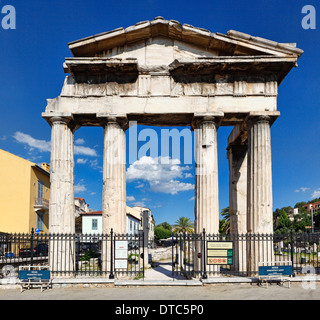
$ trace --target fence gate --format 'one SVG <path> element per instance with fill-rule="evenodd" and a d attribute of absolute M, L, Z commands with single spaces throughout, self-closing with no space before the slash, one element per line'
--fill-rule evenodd
<path fill-rule="evenodd" d="M 205 243 L 205 239 L 203 234 L 192 234 L 181 233 L 177 234 L 172 234 L 172 278 L 182 276 L 188 279 L 195 277 L 202 276 L 204 268 L 204 262 L 205 256 L 203 253 Z"/>

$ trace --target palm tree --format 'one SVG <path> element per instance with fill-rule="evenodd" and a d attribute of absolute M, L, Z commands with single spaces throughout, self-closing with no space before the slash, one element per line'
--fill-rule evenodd
<path fill-rule="evenodd" d="M 220 220 L 220 226 L 219 230 L 221 234 L 222 233 L 228 234 L 230 231 L 230 212 L 229 207 L 222 209 L 221 213 L 219 214 L 222 216 L 223 220 Z"/>
<path fill-rule="evenodd" d="M 187 233 L 191 234 L 194 232 L 194 228 L 193 224 L 190 220 L 189 218 L 185 217 L 180 217 L 173 226 L 173 231 L 179 233 Z"/>

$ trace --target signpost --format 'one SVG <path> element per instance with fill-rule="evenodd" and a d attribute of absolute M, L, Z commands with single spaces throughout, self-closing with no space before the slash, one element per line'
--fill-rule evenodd
<path fill-rule="evenodd" d="M 276 265 L 272 266 L 259 266 L 259 276 L 279 276 L 292 275 L 292 265 Z"/>
<path fill-rule="evenodd" d="M 116 241 L 115 244 L 115 269 L 127 269 L 128 267 L 128 241 Z"/>
<path fill-rule="evenodd" d="M 208 241 L 207 246 L 207 264 L 210 265 L 232 265 L 233 263 L 233 242 L 231 241 Z"/>
<path fill-rule="evenodd" d="M 37 270 L 39 269 L 34 270 L 30 269 L 32 270 L 19 270 L 19 279 L 22 280 L 33 281 L 38 282 L 48 280 L 50 280 L 50 271 L 48 270 Z"/>
<path fill-rule="evenodd" d="M 293 273 L 293 269 L 291 261 L 277 261 L 279 262 L 269 263 L 271 264 L 261 262 L 259 266 L 259 279 L 260 283 L 261 283 L 265 282 L 268 286 L 268 282 L 274 281 L 282 283 L 283 282 L 288 282 L 290 288 L 290 279 L 292 277 Z M 290 278 L 284 278 L 284 276 L 289 276 Z"/>
<path fill-rule="evenodd" d="M 49 287 L 51 280 L 51 276 L 49 268 L 49 266 L 23 266 L 19 267 L 19 278 L 22 292 L 23 286 L 27 286 L 29 290 L 31 285 L 40 285 L 41 287 L 41 291 L 43 291 L 43 286 Z"/>

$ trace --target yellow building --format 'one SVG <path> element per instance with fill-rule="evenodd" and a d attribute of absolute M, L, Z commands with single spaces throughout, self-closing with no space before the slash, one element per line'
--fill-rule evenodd
<path fill-rule="evenodd" d="M 11 233 L 30 233 L 32 228 L 48 233 L 49 221 L 50 176 L 49 169 L 49 165 L 44 163 L 39 166 L 34 163 L 0 149 L 0 232 Z"/>

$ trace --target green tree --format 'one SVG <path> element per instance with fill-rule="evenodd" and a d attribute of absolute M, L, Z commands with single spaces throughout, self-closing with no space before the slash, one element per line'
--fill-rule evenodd
<path fill-rule="evenodd" d="M 167 222 L 162 222 L 164 223 L 161 223 L 157 226 L 161 227 L 165 228 L 164 229 L 172 231 L 170 230 L 172 230 L 172 226 Z"/>
<path fill-rule="evenodd" d="M 296 232 L 306 232 L 306 226 L 311 226 L 311 218 L 309 213 L 308 213 L 304 210 L 303 210 L 296 215 L 294 217 L 293 227 Z"/>
<path fill-rule="evenodd" d="M 155 226 L 154 233 L 155 236 L 155 240 L 166 239 L 170 238 L 172 235 L 172 231 L 164 228 L 161 226 Z"/>
<path fill-rule="evenodd" d="M 303 201 L 301 202 L 299 202 L 295 204 L 294 208 L 300 208 L 298 209 L 302 208 L 303 204 L 304 205 L 308 203 Z"/>
<path fill-rule="evenodd" d="M 281 209 L 277 208 L 273 213 L 273 226 L 274 230 L 280 229 L 279 228 L 279 222 L 281 218 L 283 215 L 283 210 L 287 215 L 288 217 L 289 211 L 293 208 L 290 206 L 286 206 L 288 207 L 282 207 Z M 288 220 L 285 217 L 281 219 L 284 220 L 282 219 Z M 283 224 L 283 221 L 282 222 Z"/>
<path fill-rule="evenodd" d="M 180 217 L 175 223 L 173 226 L 173 231 L 179 233 L 187 233 L 191 234 L 194 233 L 194 226 L 192 222 L 191 222 L 189 218 L 185 217 Z"/>
<path fill-rule="evenodd" d="M 223 208 L 220 214 L 222 216 L 222 220 L 219 220 L 219 231 L 220 233 L 229 234 L 230 232 L 230 212 L 229 207 Z"/>
<path fill-rule="evenodd" d="M 275 232 L 278 233 L 284 234 L 289 232 L 292 224 L 289 218 L 288 217 L 287 213 L 284 208 L 283 210 L 282 208 L 281 213 L 281 214 L 278 221 L 278 225 Z"/>

